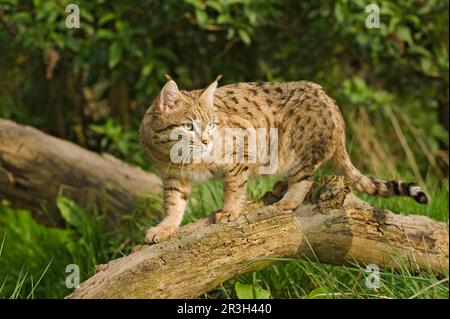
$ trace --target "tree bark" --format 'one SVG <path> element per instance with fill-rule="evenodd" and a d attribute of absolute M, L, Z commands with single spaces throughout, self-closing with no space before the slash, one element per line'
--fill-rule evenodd
<path fill-rule="evenodd" d="M 58 225 L 62 222 L 56 206 L 56 197 L 60 194 L 67 196 L 89 211 L 95 203 L 99 208 L 107 208 L 110 217 L 117 217 L 124 213 L 132 212 L 146 193 L 160 193 L 162 189 L 161 181 L 157 176 L 126 164 L 107 154 L 100 155 L 82 148 L 72 143 L 51 136 L 31 127 L 20 125 L 8 120 L 0 119 L 0 199 L 9 199 L 15 206 L 30 209 L 38 220 L 51 225 Z"/>
<path fill-rule="evenodd" d="M 259 270 L 284 257 L 306 258 L 332 264 L 343 265 L 355 263 L 364 264 L 376 264 L 382 267 L 396 267 L 396 256 L 408 259 L 413 271 L 428 267 L 438 273 L 448 270 L 448 223 L 435 221 L 423 216 L 403 216 L 372 207 L 352 194 L 342 177 L 327 178 L 321 185 L 315 184 L 304 203 L 294 212 L 279 212 L 270 207 L 263 207 L 255 203 L 249 204 L 247 211 L 237 221 L 223 224 L 212 224 L 210 217 L 182 227 L 168 241 L 150 246 L 142 246 L 131 254 L 98 267 L 98 272 L 66 298 L 196 298 L 227 280 L 247 272 Z"/>

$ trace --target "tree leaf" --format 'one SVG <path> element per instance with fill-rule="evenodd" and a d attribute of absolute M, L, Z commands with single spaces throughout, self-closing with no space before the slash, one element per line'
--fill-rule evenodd
<path fill-rule="evenodd" d="M 242 29 L 238 30 L 238 32 L 239 36 L 244 43 L 248 45 L 251 43 L 251 39 L 249 33 L 246 31 Z"/>
<path fill-rule="evenodd" d="M 115 19 L 115 14 L 110 12 L 103 14 L 100 18 L 98 24 L 101 26 L 105 24 L 110 21 Z"/>
<path fill-rule="evenodd" d="M 334 8 L 334 14 L 336 18 L 336 21 L 339 23 L 343 22 L 345 18 L 345 10 L 341 2 L 336 2 Z"/>
<path fill-rule="evenodd" d="M 100 39 L 110 39 L 114 38 L 114 33 L 111 31 L 107 29 L 105 29 L 101 28 L 103 29 L 98 29 L 97 34 L 97 38 Z"/>
<path fill-rule="evenodd" d="M 109 68 L 114 68 L 119 62 L 122 56 L 122 54 L 123 50 L 121 45 L 116 41 L 112 43 L 109 49 Z"/>
<path fill-rule="evenodd" d="M 208 18 L 208 16 L 206 12 L 202 10 L 195 10 L 196 20 L 199 26 L 203 26 L 207 24 Z"/>
<path fill-rule="evenodd" d="M 234 288 L 238 298 L 241 299 L 253 299 L 254 297 L 253 290 L 253 286 L 248 284 L 243 284 L 237 281 L 235 284 Z"/>
<path fill-rule="evenodd" d="M 237 281 L 235 284 L 235 291 L 239 299 L 269 299 L 270 297 L 270 292 L 255 285 L 249 284 L 243 284 Z"/>
<path fill-rule="evenodd" d="M 73 226 L 78 229 L 82 228 L 83 222 L 82 215 L 84 212 L 82 208 L 78 206 L 75 202 L 68 198 L 60 195 L 57 199 L 57 206 L 63 218 L 69 225 Z"/>
<path fill-rule="evenodd" d="M 253 286 L 254 290 L 254 295 L 256 299 L 270 299 L 270 292 L 267 290 L 261 288 L 257 286 Z"/>

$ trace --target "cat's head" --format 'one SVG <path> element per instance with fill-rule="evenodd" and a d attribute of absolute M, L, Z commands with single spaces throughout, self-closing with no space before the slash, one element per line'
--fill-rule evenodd
<path fill-rule="evenodd" d="M 189 91 L 179 90 L 177 85 L 174 80 L 168 77 L 168 81 L 161 90 L 159 95 L 152 104 L 145 117 L 141 129 L 141 138 L 151 157 L 159 157 L 163 161 L 164 157 L 168 160 L 174 150 L 174 145 L 178 143 L 182 136 L 190 143 L 187 147 L 198 153 L 211 154 L 214 148 L 217 135 L 220 134 L 218 119 L 214 107 L 214 95 L 220 76 L 204 90 L 197 90 Z"/>

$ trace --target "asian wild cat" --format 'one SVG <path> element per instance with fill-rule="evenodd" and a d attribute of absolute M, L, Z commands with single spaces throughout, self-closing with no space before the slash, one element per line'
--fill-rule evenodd
<path fill-rule="evenodd" d="M 165 217 L 160 224 L 148 230 L 145 237 L 146 242 L 153 243 L 167 239 L 178 227 L 181 222 L 192 184 L 222 177 L 224 181 L 224 206 L 215 216 L 215 222 L 233 221 L 238 218 L 243 207 L 248 179 L 258 174 L 263 163 L 256 161 L 256 163 L 237 161 L 221 163 L 210 161 L 173 163 L 170 156 L 171 148 L 177 143 L 179 135 L 189 138 L 189 151 L 198 150 L 207 157 L 217 148 L 223 146 L 219 138 L 226 128 L 276 128 L 278 133 L 277 173 L 285 177 L 284 184 L 287 189 L 280 200 L 273 205 L 279 210 L 293 210 L 302 203 L 311 186 L 314 172 L 325 161 L 331 159 L 354 188 L 369 195 L 388 196 L 408 196 L 423 204 L 429 202 L 426 193 L 416 184 L 397 181 L 384 181 L 362 174 L 352 163 L 346 150 L 345 143 L 344 121 L 336 102 L 326 94 L 320 85 L 305 81 L 277 83 L 257 82 L 232 84 L 217 88 L 220 76 L 204 90 L 183 91 L 178 89 L 177 84 L 169 77 L 167 82 L 144 116 L 140 130 L 141 142 L 153 164 L 157 169 L 163 180 Z M 243 142 L 244 156 L 248 156 L 249 146 Z M 175 129 L 177 133 L 175 137 L 170 135 Z M 269 143 L 268 137 L 261 143 Z"/>

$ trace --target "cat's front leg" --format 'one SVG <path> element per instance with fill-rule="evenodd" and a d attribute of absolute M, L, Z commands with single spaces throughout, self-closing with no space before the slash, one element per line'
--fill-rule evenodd
<path fill-rule="evenodd" d="M 244 205 L 246 196 L 246 190 L 248 178 L 248 174 L 242 172 L 234 176 L 232 171 L 230 174 L 226 175 L 224 179 L 224 205 L 223 209 L 216 213 L 215 218 L 215 222 L 218 223 L 233 221 L 239 217 Z"/>
<path fill-rule="evenodd" d="M 147 230 L 145 241 L 148 243 L 157 243 L 167 239 L 176 231 L 180 224 L 186 207 L 191 187 L 190 183 L 188 182 L 170 178 L 163 181 L 164 191 L 164 207 L 166 215 L 162 222 L 158 225 Z"/>

